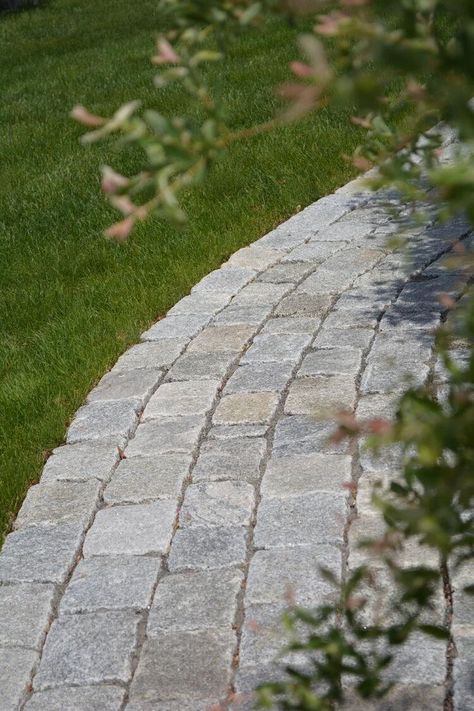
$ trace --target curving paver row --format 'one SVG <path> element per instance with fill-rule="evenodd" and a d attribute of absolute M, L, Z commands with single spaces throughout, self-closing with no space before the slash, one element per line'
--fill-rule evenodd
<path fill-rule="evenodd" d="M 447 271 L 442 258 L 460 241 L 471 242 L 468 225 L 462 217 L 446 225 L 407 227 L 412 261 L 387 247 L 387 236 L 398 229 L 380 196 L 367 194 L 356 181 L 304 210 L 208 275 L 125 353 L 91 393 L 70 426 L 66 442 L 48 459 L 40 483 L 30 490 L 0 556 L 0 710 L 53 711 L 203 711 L 210 708 L 250 709 L 256 683 L 281 676 L 281 667 L 275 659 L 285 642 L 279 619 L 290 599 L 311 608 L 335 594 L 318 569 L 324 564 L 338 576 L 361 560 L 356 542 L 381 526 L 370 504 L 369 484 L 396 476 L 400 466 L 398 451 L 388 451 L 380 458 L 329 441 L 334 410 L 352 410 L 360 417 L 389 416 L 407 382 L 436 381 L 442 397 L 444 373 L 433 355 L 433 329 L 445 315 L 437 295 L 461 296 L 465 281 L 462 272 Z M 453 671 L 445 643 L 421 637 L 408 645 L 389 671 L 395 682 L 390 708 L 443 709 L 447 681 L 454 675 L 454 701 L 457 711 L 474 707 L 474 696 L 470 686 L 474 630 L 466 601 L 455 596 L 453 633 L 458 652 Z M 390 592 L 380 580 L 383 615 L 390 615 Z M 437 613 L 443 619 L 453 611 L 441 592 Z M 421 553 L 409 550 L 407 562 Z"/>

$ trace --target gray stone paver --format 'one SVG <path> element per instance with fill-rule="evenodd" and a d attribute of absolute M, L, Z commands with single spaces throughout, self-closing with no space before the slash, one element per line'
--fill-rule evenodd
<path fill-rule="evenodd" d="M 358 182 L 306 208 L 251 246 L 237 251 L 222 268 L 209 274 L 131 347 L 94 389 L 70 425 L 66 444 L 56 449 L 46 463 L 40 485 L 32 487 L 0 555 L 0 711 L 18 708 L 26 700 L 25 710 L 202 711 L 227 698 L 231 688 L 246 695 L 242 707 L 251 709 L 255 683 L 282 676 L 276 656 L 285 642 L 279 616 L 292 600 L 310 607 L 331 599 L 335 592 L 321 574 L 321 564 L 338 576 L 364 558 L 355 545 L 362 536 L 381 529 L 370 496 L 372 482 L 396 479 L 400 466 L 400 450 L 391 447 L 378 459 L 361 445 L 358 452 L 332 439 L 334 410 L 356 409 L 358 418 L 390 417 L 408 379 L 421 384 L 431 374 L 433 330 L 443 312 L 437 299 L 441 292 L 457 297 L 467 275 L 448 273 L 437 257 L 468 231 L 463 219 L 443 227 L 411 229 L 412 261 L 387 249 L 386 237 L 394 227 L 378 199 L 357 190 Z M 393 708 L 408 708 L 406 698 L 415 699 L 416 708 L 442 709 L 445 645 L 428 639 L 406 648 L 391 668 Z M 454 711 L 470 708 L 474 626 L 471 602 L 459 593 L 454 601 L 454 635 L 458 653 L 454 668 Z M 347 529 L 354 472 L 359 477 L 354 521 Z M 410 546 L 404 554 L 404 564 L 427 554 Z M 442 389 L 445 376 L 439 364 L 433 372 Z"/>

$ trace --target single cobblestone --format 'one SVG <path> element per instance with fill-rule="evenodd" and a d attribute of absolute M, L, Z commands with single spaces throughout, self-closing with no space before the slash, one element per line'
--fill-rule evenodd
<path fill-rule="evenodd" d="M 231 394 L 225 394 L 219 403 L 213 418 L 214 424 L 218 424 L 230 425 L 228 424 L 266 423 L 270 421 L 275 412 L 278 402 L 278 394 L 270 392 L 240 392 Z"/>
<path fill-rule="evenodd" d="M 250 439 L 238 438 L 223 440 L 210 440 L 202 446 L 198 460 L 193 472 L 193 481 L 214 481 L 231 480 L 255 482 L 260 478 L 260 465 L 266 449 L 266 442 L 260 438 Z"/>
<path fill-rule="evenodd" d="M 197 526 L 177 530 L 169 558 L 169 568 L 171 572 L 197 569 L 210 570 L 239 565 L 245 561 L 246 551 L 246 533 L 244 528 L 227 526 L 223 527 L 209 527 Z"/>
<path fill-rule="evenodd" d="M 167 576 L 159 584 L 151 610 L 146 634 L 151 638 L 158 637 L 165 632 L 176 632 L 231 628 L 237 607 L 237 598 L 244 575 L 238 570 L 217 570 L 219 571 L 180 573 Z"/>
<path fill-rule="evenodd" d="M 183 381 L 164 383 L 150 400 L 143 414 L 143 420 L 161 417 L 173 417 L 199 415 L 205 415 L 211 408 L 217 393 L 220 383 L 214 380 L 206 381 L 192 380 L 190 381 Z"/>
<path fill-rule="evenodd" d="M 55 598 L 56 590 L 53 585 L 45 584 L 0 585 L 0 646 L 21 647 L 40 650 L 53 612 L 53 603 Z"/>
<path fill-rule="evenodd" d="M 98 479 L 81 482 L 57 481 L 41 483 L 31 487 L 15 521 L 14 528 L 19 529 L 28 526 L 50 523 L 78 522 L 85 528 L 90 524 L 98 502 L 100 486 Z"/>
<path fill-rule="evenodd" d="M 115 401 L 93 402 L 80 408 L 68 430 L 67 443 L 73 443 L 88 440 L 100 440 L 112 437 L 117 444 L 124 444 L 127 438 L 135 429 L 138 422 L 137 410 L 139 406 L 137 402 L 126 400 L 121 401 Z"/>
<path fill-rule="evenodd" d="M 234 481 L 222 481 L 220 482 L 205 482 L 189 486 L 186 492 L 179 520 L 181 527 L 196 526 L 233 526 L 238 525 L 249 526 L 255 502 L 255 488 L 246 482 Z"/>
<path fill-rule="evenodd" d="M 177 507 L 174 501 L 163 500 L 147 504 L 116 506 L 109 507 L 99 511 L 84 543 L 84 557 L 102 555 L 145 555 L 167 553 L 170 544 Z"/>
<path fill-rule="evenodd" d="M 106 504 L 139 503 L 156 499 L 170 498 L 177 499 L 180 493 L 185 479 L 188 475 L 191 464 L 191 456 L 184 454 L 162 454 L 158 459 L 154 457 L 134 457 L 122 460 L 112 480 L 107 487 L 104 493 L 104 500 Z"/>
<path fill-rule="evenodd" d="M 66 685 L 82 685 L 115 682 L 126 683 L 132 676 L 132 655 L 136 644 L 137 628 L 140 618 L 135 612 L 102 612 L 92 614 L 60 616 L 53 624 L 47 638 L 38 672 L 34 680 L 34 690 L 42 690 L 51 687 Z"/>
<path fill-rule="evenodd" d="M 106 481 L 110 478 L 119 458 L 119 452 L 115 442 L 86 442 L 73 445 L 68 445 L 56 448 L 46 462 L 42 476 L 42 483 L 57 481 L 87 481 L 93 479 L 97 479 L 101 481 Z"/>
<path fill-rule="evenodd" d="M 95 685 L 86 687 L 64 687 L 35 693 L 25 705 L 25 711 L 120 711 L 125 694 L 125 689 L 112 685 Z"/>

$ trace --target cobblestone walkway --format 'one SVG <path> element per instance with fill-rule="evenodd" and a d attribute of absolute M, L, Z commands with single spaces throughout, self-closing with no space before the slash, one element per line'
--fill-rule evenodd
<path fill-rule="evenodd" d="M 280 674 L 274 658 L 285 642 L 279 620 L 289 590 L 300 604 L 315 606 L 333 594 L 318 570 L 322 563 L 338 574 L 358 562 L 357 539 L 378 528 L 369 500 L 368 487 L 372 479 L 396 475 L 398 453 L 388 452 L 381 461 L 328 443 L 333 410 L 351 409 L 361 416 L 389 415 L 409 376 L 415 383 L 444 376 L 432 355 L 432 331 L 443 315 L 437 294 L 460 295 L 460 275 L 445 271 L 440 258 L 459 240 L 468 238 L 466 224 L 461 218 L 444 227 L 428 226 L 411 230 L 412 264 L 386 246 L 394 224 L 377 200 L 348 186 L 312 205 L 207 276 L 115 364 L 90 395 L 69 428 L 67 442 L 48 459 L 40 484 L 32 487 L 0 555 L 0 711 L 202 711 L 239 693 L 230 704 L 233 709 L 249 709 L 254 684 Z M 442 710 L 447 670 L 446 644 L 425 638 L 408 645 L 390 672 L 397 683 L 387 709 Z M 454 639 L 459 653 L 454 668 L 456 710 L 474 709 L 470 678 L 474 646 L 474 624 L 465 601 L 455 597 Z M 441 595 L 441 616 L 451 611 Z M 351 482 L 359 482 L 357 500 L 352 492 Z"/>

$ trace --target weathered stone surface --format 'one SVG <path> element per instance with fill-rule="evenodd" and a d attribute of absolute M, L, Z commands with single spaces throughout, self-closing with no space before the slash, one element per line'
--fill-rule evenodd
<path fill-rule="evenodd" d="M 355 406 L 356 396 L 355 377 L 347 375 L 334 375 L 332 376 L 318 376 L 298 378 L 290 387 L 285 406 L 285 414 L 307 414 L 316 417 L 320 417 L 339 410 L 350 410 Z"/>
<path fill-rule="evenodd" d="M 446 691 L 443 685 L 437 686 L 430 686 L 423 684 L 405 684 L 396 684 L 381 701 L 362 699 L 354 692 L 347 690 L 345 694 L 346 702 L 341 708 L 345 711 L 438 711 L 443 710 Z"/>
<path fill-rule="evenodd" d="M 98 442 L 85 442 L 79 444 L 63 446 L 55 449 L 47 461 L 43 470 L 42 482 L 67 480 L 68 481 L 87 481 L 94 478 L 104 482 L 110 478 L 119 458 L 119 452 L 117 446 L 112 442 L 108 443 Z"/>
<path fill-rule="evenodd" d="M 21 702 L 25 699 L 32 675 L 38 662 L 38 653 L 33 650 L 16 647 L 12 648 L 4 648 L 0 647 L 0 677 L 2 681 L 1 692 L 1 707 L 2 711 L 17 711 L 21 706 Z"/>
<path fill-rule="evenodd" d="M 272 305 L 258 305 L 238 302 L 233 302 L 217 316 L 214 323 L 218 325 L 246 326 L 250 325 L 257 326 L 264 322 L 273 309 Z"/>
<path fill-rule="evenodd" d="M 394 417 L 400 397 L 399 394 L 394 393 L 380 394 L 374 394 L 364 395 L 359 398 L 356 410 L 357 417 L 363 420 L 370 419 L 381 418 L 390 420 Z"/>
<path fill-rule="evenodd" d="M 131 435 L 137 424 L 137 403 L 129 400 L 115 401 L 93 402 L 82 407 L 78 410 L 74 419 L 68 430 L 67 437 L 67 443 L 73 443 L 88 440 L 97 440 L 113 438 L 119 443 Z"/>
<path fill-rule="evenodd" d="M 210 273 L 206 276 L 191 290 L 191 294 L 209 292 L 214 293 L 218 292 L 233 295 L 237 293 L 248 283 L 253 280 L 257 273 L 255 270 L 237 266 L 216 270 Z"/>
<path fill-rule="evenodd" d="M 212 315 L 204 313 L 197 314 L 178 314 L 167 317 L 155 323 L 152 327 L 142 334 L 141 338 L 145 341 L 152 341 L 156 340 L 185 338 L 190 339 L 203 329 L 210 320 Z"/>
<path fill-rule="evenodd" d="M 347 512 L 344 494 L 320 492 L 301 496 L 286 497 L 282 499 L 264 497 L 258 509 L 254 540 L 256 546 L 263 548 L 307 546 L 325 543 L 341 543 L 343 539 L 344 526 Z"/>
<path fill-rule="evenodd" d="M 232 303 L 241 306 L 246 305 L 251 307 L 272 306 L 276 304 L 292 289 L 292 285 L 267 283 L 258 282 L 250 284 L 243 289 L 234 299 Z"/>
<path fill-rule="evenodd" d="M 428 376 L 429 370 L 429 364 L 421 362 L 416 359 L 403 358 L 403 354 L 394 352 L 392 358 L 380 359 L 371 358 L 368 362 L 362 377 L 361 388 L 362 393 L 388 393 L 404 391 L 411 387 L 419 387 L 424 384 Z"/>
<path fill-rule="evenodd" d="M 282 259 L 282 264 L 290 262 L 308 262 L 315 266 L 324 262 L 330 256 L 344 247 L 348 243 L 325 242 L 321 242 L 317 238 L 294 249 Z"/>
<path fill-rule="evenodd" d="M 126 682 L 130 679 L 132 671 L 131 664 L 133 651 L 135 647 L 137 627 L 141 617 L 134 612 L 106 612 L 78 615 L 65 615 L 60 617 L 53 623 L 45 644 L 38 672 L 34 680 L 34 690 L 42 690 L 49 687 L 68 685 L 84 685 L 105 682 Z"/>
<path fill-rule="evenodd" d="M 66 523 L 53 526 L 32 526 L 9 534 L 5 540 L 0 557 L 0 582 L 40 582 L 63 583 L 71 569 L 81 543 L 83 534 L 83 526 L 75 523 Z"/>
<path fill-rule="evenodd" d="M 427 331 L 431 331 L 439 326 L 441 317 L 441 308 L 430 304 L 402 304 L 396 303 L 387 310 L 380 323 L 380 332 L 402 331 L 418 329 Z"/>
<path fill-rule="evenodd" d="M 252 345 L 242 359 L 242 363 L 275 362 L 288 361 L 293 362 L 297 362 L 304 348 L 309 345 L 311 338 L 308 334 L 272 334 L 256 336 Z"/>
<path fill-rule="evenodd" d="M 236 359 L 237 354 L 231 353 L 186 353 L 178 359 L 178 360 L 169 371 L 166 379 L 171 381 L 208 380 L 222 380 L 229 369 Z"/>
<path fill-rule="evenodd" d="M 296 283 L 310 272 L 313 268 L 309 263 L 291 263 L 282 265 L 283 264 L 276 265 L 262 273 L 258 278 L 258 282 L 283 283 Z"/>
<path fill-rule="evenodd" d="M 355 375 L 358 371 L 361 365 L 362 357 L 362 351 L 357 349 L 339 348 L 324 349 L 320 348 L 319 349 L 310 351 L 305 357 L 297 375 L 336 375 L 340 374 Z"/>
<path fill-rule="evenodd" d="M 318 334 L 313 344 L 314 348 L 329 348 L 338 347 L 351 348 L 355 350 L 364 350 L 368 348 L 373 337 L 374 333 L 372 329 L 366 328 L 347 329 L 341 328 L 325 328 L 324 325 Z"/>
<path fill-rule="evenodd" d="M 326 328 L 368 328 L 375 329 L 377 325 L 382 309 L 376 305 L 362 306 L 351 309 L 345 308 L 336 308 L 329 314 L 325 322 Z"/>
<path fill-rule="evenodd" d="M 240 480 L 254 482 L 258 480 L 260 475 L 260 463 L 266 451 L 266 441 L 260 438 L 252 439 L 237 438 L 228 440 L 210 440 L 204 443 L 201 449 L 200 454 L 193 472 L 193 481 L 205 481 Z"/>
<path fill-rule="evenodd" d="M 120 711 L 125 694 L 125 689 L 114 685 L 95 685 L 84 687 L 62 687 L 34 693 L 25 706 L 25 711 Z"/>
<path fill-rule="evenodd" d="M 332 492 L 342 492 L 344 487 L 351 479 L 352 458 L 346 455 L 332 455 L 315 453 L 289 456 L 271 459 L 263 478 L 261 489 L 262 496 L 283 498 L 289 496 L 319 491 Z"/>
<path fill-rule="evenodd" d="M 194 293 L 183 298 L 168 311 L 167 316 L 175 315 L 196 314 L 196 315 L 205 314 L 214 315 L 227 305 L 231 299 L 231 295 L 215 291 L 214 293 L 210 292 Z"/>
<path fill-rule="evenodd" d="M 84 557 L 103 555 L 144 555 L 166 553 L 169 547 L 176 515 L 177 502 L 166 500 L 145 504 L 114 506 L 99 511 L 93 525 L 87 534 L 84 546 Z"/>
<path fill-rule="evenodd" d="M 362 220 L 361 209 L 359 209 L 349 213 L 346 217 L 334 224 L 319 231 L 315 238 L 317 241 L 352 241 L 361 239 L 369 235 L 373 228 L 371 224 Z M 361 215 L 356 217 L 356 213 Z"/>
<path fill-rule="evenodd" d="M 254 243 L 255 248 L 271 249 L 281 252 L 288 252 L 297 246 L 305 242 L 307 238 L 306 234 L 296 231 L 292 231 L 284 226 L 278 227 Z"/>
<path fill-rule="evenodd" d="M 159 340 L 140 343 L 133 346 L 126 351 L 118 360 L 113 369 L 114 372 L 120 372 L 139 369 L 167 368 L 173 363 L 183 350 L 189 339 L 186 337 L 168 338 Z"/>
<path fill-rule="evenodd" d="M 163 377 L 164 371 L 156 368 L 143 368 L 134 370 L 112 371 L 106 374 L 88 396 L 87 401 L 92 402 L 129 399 L 135 400 L 141 407 L 145 404 L 153 393 Z"/>
<path fill-rule="evenodd" d="M 230 676 L 232 655 L 236 642 L 234 633 L 229 630 L 202 630 L 195 632 L 171 632 L 146 641 L 141 655 L 138 667 L 131 686 L 130 697 L 131 704 L 144 701 L 153 704 L 169 700 L 181 700 L 188 702 L 192 699 L 212 698 L 218 700 L 226 694 Z"/>
<path fill-rule="evenodd" d="M 245 619 L 243 624 L 240 651 L 240 666 L 242 670 L 248 667 L 257 668 L 273 663 L 290 640 L 282 623 L 282 617 L 287 607 L 284 603 L 272 603 L 247 605 Z"/>
<path fill-rule="evenodd" d="M 305 333 L 314 335 L 319 327 L 321 322 L 320 319 L 308 317 L 299 317 L 294 316 L 290 317 L 283 317 L 271 318 L 265 325 L 261 332 L 263 336 L 266 334 Z"/>
<path fill-rule="evenodd" d="M 215 698 L 201 699 L 190 699 L 181 698 L 173 700 L 163 701 L 154 701 L 150 694 L 151 700 L 146 700 L 142 698 L 135 698 L 127 704 L 127 711 L 209 711 L 215 703 Z"/>
<path fill-rule="evenodd" d="M 321 544 L 311 547 L 280 548 L 257 551 L 251 561 L 247 584 L 245 601 L 246 605 L 269 603 L 285 603 L 289 597 L 298 605 L 313 608 L 324 602 L 328 597 L 336 592 L 322 575 L 321 568 L 328 569 L 337 577 L 341 575 L 342 559 L 341 551 L 335 546 Z"/>
<path fill-rule="evenodd" d="M 298 290 L 283 299 L 277 307 L 274 312 L 276 316 L 300 316 L 320 319 L 326 314 L 330 307 L 331 303 L 331 296 L 324 293 L 313 295 L 306 293 L 303 289 L 301 284 Z"/>
<path fill-rule="evenodd" d="M 198 415 L 205 415 L 211 408 L 218 391 L 220 382 L 212 380 L 194 380 L 192 381 L 179 381 L 162 384 L 158 390 L 151 398 L 143 414 L 144 420 L 160 417 L 172 417 Z"/>
<path fill-rule="evenodd" d="M 289 456 L 295 454 L 305 454 L 317 452 L 330 453 L 344 453 L 348 448 L 347 442 L 332 442 L 330 438 L 334 433 L 336 429 L 333 416 L 329 421 L 317 420 L 313 417 L 297 415 L 298 416 L 284 416 L 278 421 L 275 432 L 273 451 L 273 457 Z"/>
<path fill-rule="evenodd" d="M 238 367 L 225 386 L 225 394 L 243 392 L 268 392 L 282 391 L 291 377 L 294 366 L 290 361 L 279 363 L 261 363 L 249 365 L 245 365 Z"/>
<path fill-rule="evenodd" d="M 469 711 L 473 708 L 474 702 L 474 636 L 455 633 L 455 640 L 457 655 L 454 661 L 453 675 L 454 685 L 454 707 L 455 711 Z"/>
<path fill-rule="evenodd" d="M 233 254 L 224 266 L 243 267 L 258 271 L 265 270 L 277 262 L 281 259 L 281 253 L 275 250 L 259 248 L 258 247 L 250 246 L 239 250 Z"/>
<path fill-rule="evenodd" d="M 239 438 L 260 438 L 265 436 L 268 430 L 269 426 L 268 424 L 242 424 L 240 425 L 214 425 L 209 431 L 208 436 L 209 440 L 216 439 L 225 440 Z"/>
<path fill-rule="evenodd" d="M 122 460 L 104 493 L 104 500 L 106 504 L 126 503 L 140 503 L 156 499 L 167 498 L 178 498 L 182 488 L 183 483 L 189 472 L 191 461 L 190 455 L 175 453 L 161 455 L 157 457 L 134 457 Z"/>
<path fill-rule="evenodd" d="M 209 570 L 239 565 L 244 562 L 246 554 L 246 533 L 244 527 L 212 527 L 196 526 L 178 530 L 174 538 L 169 558 L 169 569 L 173 572 L 182 570 L 203 569 Z"/>
<path fill-rule="evenodd" d="M 221 326 L 211 326 L 207 328 L 193 340 L 188 349 L 188 353 L 217 353 L 221 352 L 238 353 L 242 351 L 255 333 L 255 326 L 233 326 L 223 325 Z"/>
<path fill-rule="evenodd" d="M 97 506 L 101 484 L 97 479 L 87 481 L 77 482 L 59 481 L 43 482 L 30 488 L 18 515 L 14 525 L 16 529 L 40 524 L 74 522 L 80 523 L 84 528 L 91 522 L 93 514 Z"/>
<path fill-rule="evenodd" d="M 166 576 L 159 583 L 150 612 L 147 628 L 147 636 L 153 638 L 167 632 L 204 630 L 229 628 L 233 625 L 237 604 L 237 598 L 243 579 L 241 571 L 232 569 L 207 572 L 181 573 Z"/>
<path fill-rule="evenodd" d="M 14 646 L 40 650 L 53 610 L 53 604 L 56 590 L 55 586 L 48 584 L 15 584 L 15 585 L 0 585 L 0 646 Z"/>
<path fill-rule="evenodd" d="M 255 501 L 255 488 L 246 482 L 236 481 L 219 481 L 217 482 L 204 482 L 189 486 L 186 491 L 179 520 L 181 527 L 196 526 L 233 526 L 240 525 L 249 526 Z"/>
<path fill-rule="evenodd" d="M 326 269 L 326 262 L 322 267 L 308 276 L 298 287 L 298 293 L 302 295 L 312 296 L 314 300 L 324 298 L 327 300 L 334 298 L 339 293 L 350 286 L 356 275 L 356 272 L 350 271 L 338 271 Z"/>
<path fill-rule="evenodd" d="M 138 610 L 146 609 L 150 604 L 153 591 L 160 567 L 160 558 L 141 556 L 120 556 L 116 557 L 82 559 L 74 572 L 61 601 L 60 614 L 94 612 L 104 610 L 118 610 L 130 608 Z"/>
<path fill-rule="evenodd" d="M 204 417 L 196 416 L 173 418 L 159 418 L 145 422 L 138 427 L 136 434 L 127 447 L 127 457 L 158 455 L 175 452 L 191 453 L 196 446 L 205 423 Z"/>
<path fill-rule="evenodd" d="M 391 664 L 385 672 L 388 679 L 408 684 L 443 685 L 446 675 L 446 641 L 425 636 L 420 633 L 414 635 L 398 649 Z"/>
<path fill-rule="evenodd" d="M 277 393 L 267 392 L 239 392 L 226 395 L 224 395 L 218 404 L 213 417 L 213 424 L 230 424 L 263 423 L 269 422 L 273 416 L 278 405 L 279 397 Z"/>

